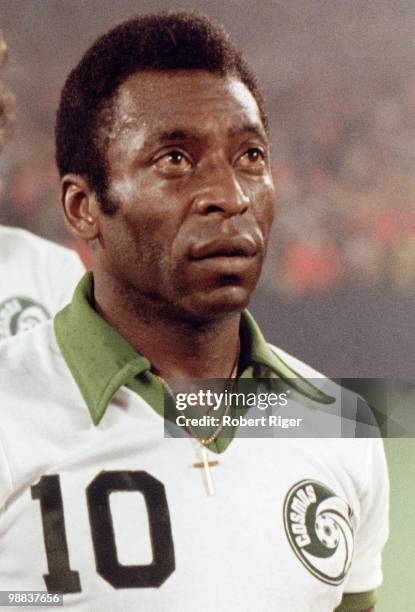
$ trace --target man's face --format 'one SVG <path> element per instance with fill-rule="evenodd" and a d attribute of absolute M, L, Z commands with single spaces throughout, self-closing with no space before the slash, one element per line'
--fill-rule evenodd
<path fill-rule="evenodd" d="M 118 208 L 113 216 L 100 213 L 102 256 L 100 263 L 121 290 L 153 304 L 160 314 L 203 322 L 221 314 L 238 311 L 246 306 L 260 274 L 273 215 L 274 189 L 270 171 L 269 148 L 256 101 L 245 85 L 235 78 L 223 77 L 202 71 L 136 73 L 120 86 L 117 94 L 107 150 L 109 197 Z"/>

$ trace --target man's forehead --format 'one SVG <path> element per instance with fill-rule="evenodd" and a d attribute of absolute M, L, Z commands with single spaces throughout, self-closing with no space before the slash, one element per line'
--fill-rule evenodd
<path fill-rule="evenodd" d="M 242 120 L 244 125 L 249 124 L 255 125 L 259 131 L 264 131 L 257 102 L 247 87 L 237 77 L 220 75 L 198 70 L 187 71 L 151 71 L 139 72 L 132 75 L 119 87 L 115 103 L 114 126 L 122 129 L 145 127 L 154 124 L 166 123 L 166 127 L 182 129 L 191 124 L 198 125 L 202 115 L 205 119 L 210 115 L 221 114 L 222 116 L 228 114 L 235 120 Z"/>

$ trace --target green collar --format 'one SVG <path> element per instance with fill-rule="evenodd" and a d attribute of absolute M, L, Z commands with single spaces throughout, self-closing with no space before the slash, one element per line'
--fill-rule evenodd
<path fill-rule="evenodd" d="M 87 272 L 78 284 L 71 303 L 55 316 L 54 325 L 58 345 L 88 407 L 94 424 L 98 425 L 116 391 L 124 385 L 128 386 L 150 403 L 154 409 L 163 415 L 164 393 L 161 382 L 151 371 L 151 365 L 148 359 L 141 355 L 103 319 L 94 311 L 93 277 L 91 272 Z M 325 404 L 332 403 L 333 399 L 324 394 L 297 373 L 272 351 L 251 315 L 244 310 L 241 327 L 247 339 L 244 360 L 245 367 L 239 377 L 253 378 L 255 365 L 263 366 L 290 384 L 309 399 Z"/>

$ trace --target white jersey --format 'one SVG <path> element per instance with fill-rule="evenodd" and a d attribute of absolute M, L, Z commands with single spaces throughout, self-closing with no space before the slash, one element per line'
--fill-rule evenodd
<path fill-rule="evenodd" d="M 22 229 L 0 226 L 0 340 L 24 331 L 49 318 L 70 301 L 74 289 L 85 270 L 77 254 L 71 250 L 34 235 Z"/>
<path fill-rule="evenodd" d="M 48 322 L 0 347 L 0 450 L 0 591 L 14 589 L 64 591 L 64 607 L 85 612 L 175 611 L 180 612 L 245 612 L 278 610 L 282 612 L 333 612 L 345 593 L 363 593 L 377 588 L 382 580 L 380 554 L 387 535 L 388 482 L 381 439 L 234 439 L 224 453 L 209 455 L 220 463 L 211 468 L 217 495 L 206 496 L 202 470 L 192 466 L 200 460 L 194 439 L 164 437 L 163 419 L 140 396 L 124 386 L 116 392 L 99 424 L 94 427 L 86 404 L 66 365 L 54 336 L 52 322 Z M 291 362 L 304 374 L 303 364 Z"/>

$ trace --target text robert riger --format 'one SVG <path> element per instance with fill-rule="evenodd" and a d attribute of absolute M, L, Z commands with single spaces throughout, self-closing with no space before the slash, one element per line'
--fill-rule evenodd
<path fill-rule="evenodd" d="M 176 424 L 181 427 L 217 427 L 221 426 L 244 427 L 278 427 L 285 429 L 292 427 L 299 427 L 303 419 L 301 418 L 287 418 L 280 415 L 270 415 L 251 418 L 242 416 L 233 417 L 229 415 L 225 415 L 218 417 L 211 415 L 204 415 L 196 418 L 186 417 L 183 414 L 176 417 Z"/>

